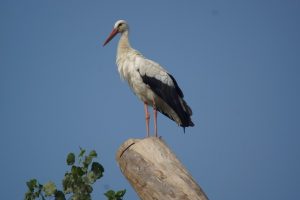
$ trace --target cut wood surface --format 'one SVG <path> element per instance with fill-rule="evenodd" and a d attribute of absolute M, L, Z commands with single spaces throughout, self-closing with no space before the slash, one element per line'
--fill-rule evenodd
<path fill-rule="evenodd" d="M 126 177 L 137 193 L 141 200 L 146 200 L 207 200 L 208 198 L 198 184 L 194 180 L 185 168 L 168 147 L 161 139 L 154 137 L 150 137 L 143 139 L 130 139 L 123 143 L 117 152 L 116 159 L 124 176 Z"/>

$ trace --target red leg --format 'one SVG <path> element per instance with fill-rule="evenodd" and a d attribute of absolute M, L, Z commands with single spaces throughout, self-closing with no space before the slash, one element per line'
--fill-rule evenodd
<path fill-rule="evenodd" d="M 154 124 L 155 136 L 158 137 L 157 128 L 157 112 L 155 102 L 153 98 L 153 108 L 154 120 Z"/>
<path fill-rule="evenodd" d="M 147 137 L 151 136 L 149 134 L 149 122 L 150 116 L 148 111 L 148 107 L 147 103 L 144 102 L 144 106 L 145 114 L 146 123 Z"/>

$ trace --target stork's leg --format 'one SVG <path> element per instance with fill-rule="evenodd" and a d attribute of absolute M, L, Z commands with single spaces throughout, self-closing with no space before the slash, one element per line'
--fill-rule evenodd
<path fill-rule="evenodd" d="M 157 112 L 156 105 L 153 97 L 152 101 L 153 99 L 153 110 L 154 120 L 154 124 L 155 136 L 158 137 L 157 128 Z"/>
<path fill-rule="evenodd" d="M 149 134 L 149 122 L 150 116 L 148 111 L 148 107 L 147 103 L 144 102 L 144 106 L 145 114 L 146 123 L 147 137 L 151 136 Z"/>

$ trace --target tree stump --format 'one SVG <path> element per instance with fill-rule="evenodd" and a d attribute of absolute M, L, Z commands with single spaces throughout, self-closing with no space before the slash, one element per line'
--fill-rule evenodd
<path fill-rule="evenodd" d="M 141 200 L 207 200 L 208 198 L 198 184 L 194 181 L 192 177 L 185 168 L 167 146 L 161 139 L 154 137 L 150 137 L 143 139 L 130 139 L 123 143 L 117 152 L 116 159 L 119 164 L 122 173 L 126 177 L 137 193 Z"/>

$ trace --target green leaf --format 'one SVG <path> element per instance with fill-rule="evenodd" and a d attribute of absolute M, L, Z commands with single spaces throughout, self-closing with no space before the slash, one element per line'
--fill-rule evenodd
<path fill-rule="evenodd" d="M 27 186 L 30 191 L 34 191 L 35 187 L 37 187 L 37 180 L 36 179 L 33 179 L 29 180 L 27 183 L 26 181 Z"/>
<path fill-rule="evenodd" d="M 71 171 L 74 177 L 75 176 L 80 176 L 81 177 L 84 173 L 84 172 L 81 167 L 76 166 L 72 166 Z"/>
<path fill-rule="evenodd" d="M 56 187 L 54 183 L 50 181 L 48 183 L 44 184 L 43 189 L 44 192 L 46 196 L 50 196 L 54 195 L 54 194 L 56 191 Z"/>
<path fill-rule="evenodd" d="M 98 179 L 102 177 L 103 175 L 104 170 L 103 166 L 99 163 L 97 162 L 93 162 L 92 164 L 91 171 L 92 171 L 94 172 Z"/>
<path fill-rule="evenodd" d="M 86 156 L 84 161 L 83 162 L 84 166 L 87 167 L 91 164 L 93 157 L 89 156 Z"/>
<path fill-rule="evenodd" d="M 113 200 L 115 196 L 115 192 L 112 190 L 110 190 L 105 193 L 104 194 L 109 200 Z"/>
<path fill-rule="evenodd" d="M 56 191 L 55 196 L 55 200 L 66 200 L 64 193 L 61 191 Z"/>
<path fill-rule="evenodd" d="M 80 147 L 80 152 L 79 157 L 83 157 L 84 153 L 85 155 L 86 150 Z"/>
<path fill-rule="evenodd" d="M 119 199 L 120 199 L 125 195 L 126 191 L 126 189 L 122 190 L 121 190 L 117 192 L 116 191 L 115 197 Z"/>
<path fill-rule="evenodd" d="M 123 190 L 119 190 L 121 191 L 116 192 L 112 190 L 110 190 L 103 194 L 109 199 L 107 200 L 122 200 L 124 195 L 125 195 L 126 191 L 125 189 Z"/>
<path fill-rule="evenodd" d="M 67 164 L 69 165 L 73 165 L 75 162 L 75 154 L 73 153 L 69 153 L 67 157 Z"/>
<path fill-rule="evenodd" d="M 89 171 L 87 175 L 88 183 L 89 184 L 93 184 L 97 179 L 97 177 L 94 172 L 90 171 L 90 173 Z"/>
<path fill-rule="evenodd" d="M 64 190 L 65 194 L 68 194 L 73 192 L 73 188 L 75 185 L 76 184 L 74 179 L 74 175 L 71 173 L 66 173 L 64 178 L 62 182 L 63 188 L 63 192 Z"/>
<path fill-rule="evenodd" d="M 89 154 L 89 156 L 94 158 L 97 157 L 97 154 L 95 150 L 92 150 Z"/>
<path fill-rule="evenodd" d="M 92 193 L 93 189 L 90 185 L 87 185 L 86 188 L 87 193 L 90 193 L 88 194 Z"/>
<path fill-rule="evenodd" d="M 98 178 L 99 180 L 99 175 L 96 175 L 93 171 L 89 171 L 91 172 L 88 172 L 87 176 L 89 183 L 90 184 L 94 184 L 97 180 Z"/>

